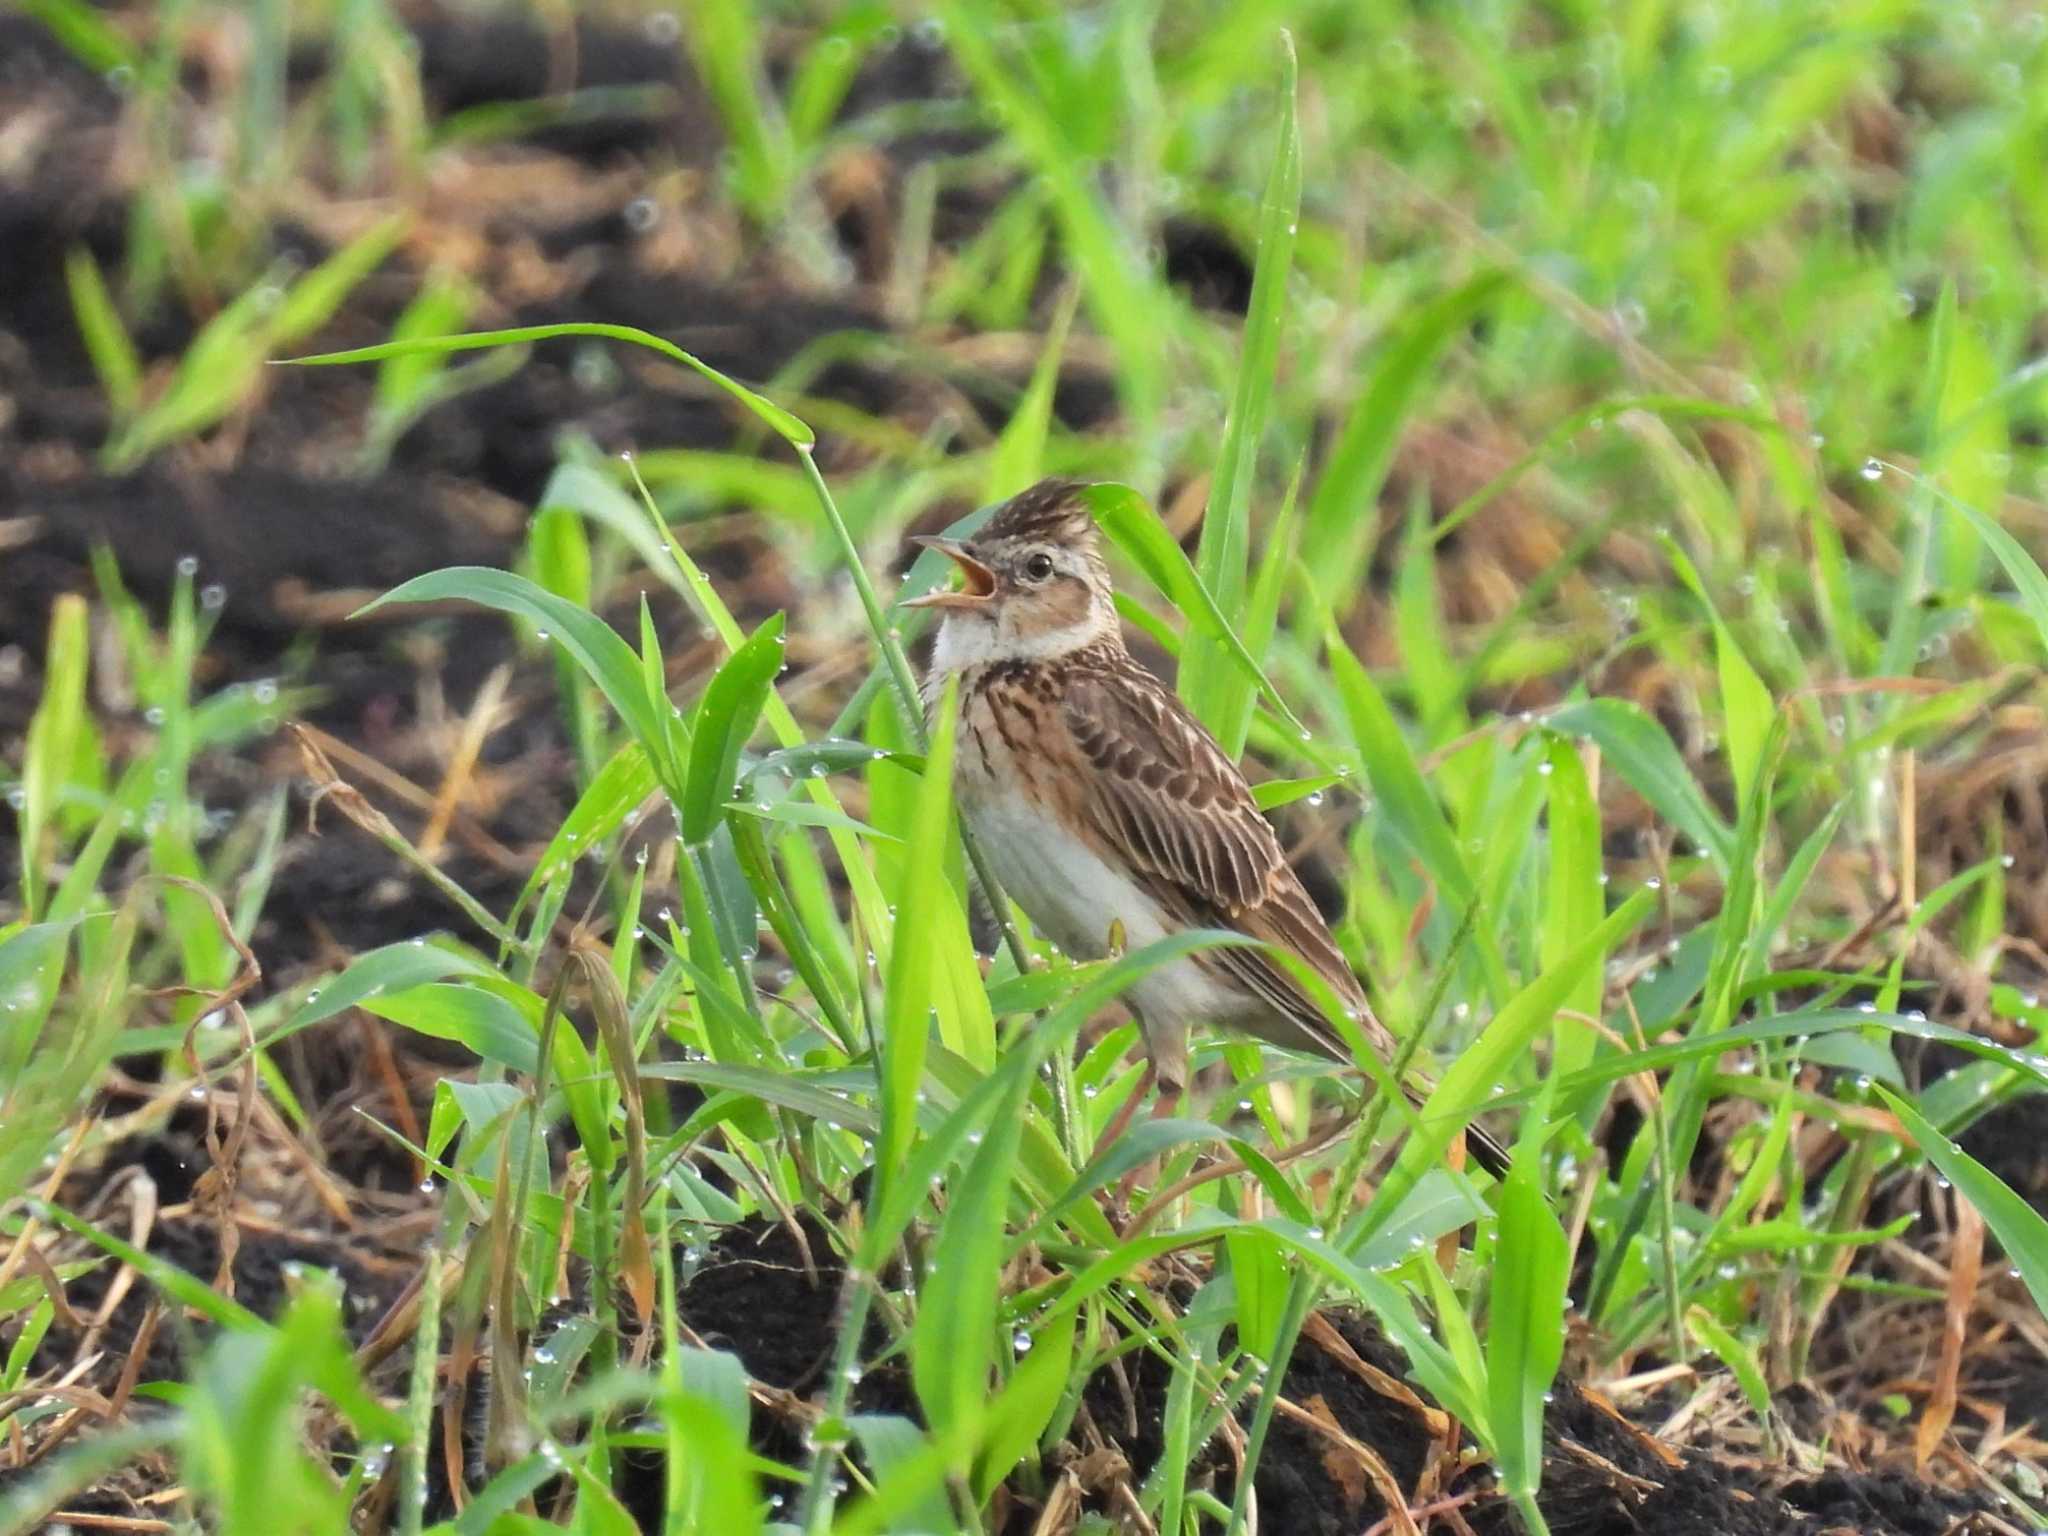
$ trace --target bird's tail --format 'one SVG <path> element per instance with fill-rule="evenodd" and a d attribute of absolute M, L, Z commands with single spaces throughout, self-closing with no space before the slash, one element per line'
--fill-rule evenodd
<path fill-rule="evenodd" d="M 1510 1152 L 1484 1127 L 1475 1122 L 1467 1124 L 1464 1130 L 1467 1148 L 1470 1154 L 1479 1165 L 1496 1179 L 1505 1179 L 1511 1164 Z"/>
<path fill-rule="evenodd" d="M 1462 1129 L 1467 1149 L 1474 1162 L 1496 1179 L 1504 1179 L 1511 1164 L 1511 1156 L 1506 1147 L 1483 1126 L 1474 1121 L 1469 1123 Z M 1419 1111 L 1425 1103 L 1422 1094 L 1412 1087 L 1406 1092 L 1409 1100 Z"/>

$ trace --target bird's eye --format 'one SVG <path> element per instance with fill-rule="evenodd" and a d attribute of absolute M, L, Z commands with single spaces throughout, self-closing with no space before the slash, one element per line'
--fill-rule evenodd
<path fill-rule="evenodd" d="M 1050 577 L 1054 570 L 1054 561 L 1050 555 L 1041 551 L 1030 556 L 1025 563 L 1024 569 L 1026 576 L 1035 581 L 1042 581 Z"/>

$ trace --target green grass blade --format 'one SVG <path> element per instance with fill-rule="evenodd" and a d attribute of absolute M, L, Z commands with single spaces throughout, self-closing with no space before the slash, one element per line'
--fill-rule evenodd
<path fill-rule="evenodd" d="M 56 1522 L 51 1518 L 81 1492 L 116 1473 L 127 1464 L 176 1442 L 183 1428 L 182 1419 L 167 1414 L 141 1423 L 112 1427 L 78 1444 L 68 1446 L 46 1463 L 24 1472 L 0 1498 L 0 1536 L 46 1536 Z"/>
<path fill-rule="evenodd" d="M 741 753 L 756 727 L 785 655 L 784 615 L 777 613 L 764 623 L 719 669 L 704 692 L 690 742 L 688 766 L 679 810 L 684 841 L 696 846 L 706 842 L 719 821 L 721 809 L 734 793 Z"/>
<path fill-rule="evenodd" d="M 1193 634 L 1213 640 L 1290 726 L 1305 738 L 1309 734 L 1236 631 L 1192 563 L 1141 495 L 1128 486 L 1107 483 L 1088 486 L 1082 496 L 1111 542 L 1179 609 Z"/>
<path fill-rule="evenodd" d="M 1000 1482 L 1033 1451 L 1071 1385 L 1070 1374 L 1074 1370 L 1077 1313 L 1063 1310 L 1040 1324 L 1034 1331 L 1017 1335 L 1024 1354 L 989 1409 L 983 1447 L 977 1460 L 973 1484 L 977 1498 L 986 1501 Z"/>
<path fill-rule="evenodd" d="M 83 598 L 63 593 L 52 607 L 42 695 L 29 724 L 23 759 L 18 837 L 24 913 L 32 920 L 42 911 L 45 883 L 46 842 L 57 830 L 68 790 L 92 790 L 98 779 L 98 735 L 86 710 L 89 663 L 88 610 Z"/>
<path fill-rule="evenodd" d="M 1234 391 L 1211 477 L 1209 499 L 1202 524 L 1197 566 L 1224 617 L 1240 617 L 1245 602 L 1250 538 L 1250 513 L 1259 449 L 1271 411 L 1280 337 L 1286 311 L 1301 193 L 1302 159 L 1296 100 L 1297 65 L 1291 36 L 1281 33 L 1282 68 L 1276 144 L 1262 202 L 1252 288 Z M 1196 634 L 1183 657 L 1178 682 L 1179 693 L 1234 758 L 1241 753 L 1251 714 L 1252 691 L 1227 646 L 1211 635 Z"/>
<path fill-rule="evenodd" d="M 627 741 L 595 773 L 542 852 L 521 893 L 518 905 L 523 908 L 548 882 L 615 833 L 656 790 L 656 776 L 645 749 L 638 741 Z"/>
<path fill-rule="evenodd" d="M 411 223 L 410 214 L 396 213 L 381 220 L 293 282 L 271 320 L 267 334 L 271 343 L 285 345 L 298 342 L 327 324 L 348 297 L 383 263 L 396 247 Z"/>
<path fill-rule="evenodd" d="M 1552 736 L 1544 745 L 1546 763 L 1550 769 L 1547 804 L 1548 860 L 1540 954 L 1545 969 L 1561 965 L 1581 936 L 1597 925 L 1604 908 L 1600 819 L 1585 766 L 1570 741 Z M 1567 1071 L 1588 1065 L 1599 1046 L 1600 1033 L 1589 1024 L 1559 1016 L 1556 1026 L 1553 1071 Z M 1564 998 L 1562 1008 L 1594 1021 L 1600 1018 L 1605 956 Z"/>
<path fill-rule="evenodd" d="M 1478 887 L 1443 810 L 1420 771 L 1416 758 L 1377 685 L 1331 624 L 1325 633 L 1330 668 L 1349 727 L 1353 748 L 1394 835 L 1411 851 L 1458 917 L 1478 899 Z M 1491 985 L 1498 995 L 1506 995 L 1506 970 L 1495 937 L 1485 922 L 1474 925 L 1475 940 Z"/>
<path fill-rule="evenodd" d="M 398 992 L 370 994 L 359 1003 L 365 1010 L 423 1035 L 458 1042 L 483 1059 L 533 1078 L 541 1066 L 540 999 L 524 989 L 492 976 L 467 983 L 429 982 Z M 573 1029 L 557 1028 L 548 1031 L 548 1074 L 560 1086 L 579 1137 L 586 1148 L 609 1148 L 605 1105 L 589 1049 Z"/>
<path fill-rule="evenodd" d="M 2048 1313 L 2048 1220 L 2001 1179 L 1926 1120 L 1906 1099 L 1880 1086 L 1874 1090 L 1892 1110 L 1925 1156 L 1976 1208 L 2015 1267 L 2038 1308 Z"/>
<path fill-rule="evenodd" d="M 1066 106 L 1081 110 L 1103 93 L 1076 84 L 1072 101 L 1048 99 L 1040 81 L 997 46 L 1019 32 L 1010 13 L 992 0 L 944 0 L 939 9 L 953 54 L 973 87 L 1006 127 L 1006 147 L 1034 173 L 1058 223 L 1072 262 L 1082 275 L 1086 303 L 1097 330 L 1112 341 L 1122 398 L 1131 417 L 1144 429 L 1153 425 L 1165 395 L 1168 374 L 1162 339 L 1172 334 L 1177 312 L 1163 288 L 1149 280 L 1132 238 L 1116 224 L 1089 167 L 1092 157 L 1075 144 L 1062 115 Z"/>
<path fill-rule="evenodd" d="M 1769 692 L 1711 599 L 1695 567 L 1675 541 L 1667 536 L 1662 542 L 1675 572 L 1700 604 L 1714 630 L 1718 676 L 1721 689 L 1728 758 L 1736 789 L 1737 804 L 1746 803 L 1760 769 L 1776 706 Z"/>
<path fill-rule="evenodd" d="M 1462 906 L 1473 898 L 1475 883 L 1446 817 L 1424 778 L 1399 726 L 1373 679 L 1333 627 L 1327 637 L 1331 669 L 1345 710 L 1355 750 L 1391 825 L 1417 856 L 1443 892 Z"/>
<path fill-rule="evenodd" d="M 67 252 L 65 271 L 75 322 L 115 420 L 131 417 L 140 403 L 143 375 L 142 365 L 133 342 L 91 252 L 81 245 Z"/>
<path fill-rule="evenodd" d="M 1495 1449 L 1505 1490 L 1516 1499 L 1534 1496 L 1541 1478 L 1545 1402 L 1562 1359 L 1571 1253 L 1566 1237 L 1527 1156 L 1511 1172 L 1500 1194 L 1496 1252 L 1504 1259 L 1493 1267 L 1493 1292 L 1486 1343 L 1487 1378 Z"/>
<path fill-rule="evenodd" d="M 1711 805 L 1663 726 L 1632 701 L 1601 697 L 1568 705 L 1549 713 L 1544 720 L 1553 729 L 1592 740 L 1637 791 L 1674 826 L 1726 871 L 1735 853 L 1735 835 Z"/>
<path fill-rule="evenodd" d="M 994 1336 L 1010 1194 L 1029 1079 L 1020 1074 L 995 1106 L 977 1147 L 962 1176 L 951 1183 L 945 1216 L 934 1243 L 929 1270 L 923 1283 L 911 1339 L 911 1372 L 921 1405 L 935 1434 L 942 1439 L 979 1432 L 989 1401 Z"/>
<path fill-rule="evenodd" d="M 917 1125 L 917 1095 L 922 1080 L 929 1033 L 929 1016 L 937 978 L 934 950 L 944 892 L 943 854 L 949 843 L 953 817 L 951 786 L 957 711 L 957 685 L 949 678 L 934 727 L 911 822 L 911 857 L 904 861 L 893 931 L 890 935 L 881 1050 L 881 1130 L 876 1149 L 876 1204 L 886 1204 L 891 1182 L 908 1160 Z"/>
<path fill-rule="evenodd" d="M 1916 482 L 1945 508 L 1971 525 L 1982 539 L 2012 581 L 2019 597 L 2021 609 L 2032 623 L 2041 640 L 2044 652 L 2048 652 L 2048 576 L 2028 551 L 1993 518 L 1973 505 L 1949 495 L 1924 478 Z"/>
<path fill-rule="evenodd" d="M 719 1061 L 656 1062 L 640 1066 L 641 1076 L 693 1083 L 793 1111 L 824 1124 L 842 1126 L 869 1137 L 877 1133 L 880 1123 L 878 1116 L 857 1100 L 820 1085 L 807 1074 L 784 1068 L 766 1069 Z"/>
<path fill-rule="evenodd" d="M 401 992 L 453 976 L 485 977 L 495 973 L 487 963 L 450 948 L 414 941 L 389 945 L 362 954 L 297 1007 L 277 1029 L 264 1037 L 265 1045 L 275 1044 L 293 1033 L 338 1016 L 374 997 Z"/>
<path fill-rule="evenodd" d="M 193 1310 L 221 1327 L 267 1334 L 271 1326 L 246 1306 L 214 1290 L 210 1285 L 156 1255 L 141 1250 L 53 1203 L 36 1201 L 31 1208 L 46 1221 L 80 1237 L 133 1269 L 171 1301 Z"/>
<path fill-rule="evenodd" d="M 849 1425 L 879 1488 L 887 1490 L 892 1516 L 883 1528 L 892 1533 L 952 1530 L 956 1523 L 945 1493 L 945 1463 L 935 1453 L 933 1442 L 916 1423 L 898 1414 L 862 1414 L 849 1417 Z"/>
<path fill-rule="evenodd" d="M 1025 390 L 992 449 L 982 498 L 985 505 L 1000 502 L 1028 487 L 1043 475 L 1045 451 L 1068 333 L 1078 298 L 1078 289 L 1069 289 L 1058 307 Z"/>
<path fill-rule="evenodd" d="M 680 13 L 691 58 L 718 112 L 731 146 L 731 181 L 741 203 L 757 219 L 772 225 L 783 214 L 797 171 L 795 148 L 777 91 L 769 85 L 763 53 L 764 13 L 740 0 L 703 0 Z"/>
<path fill-rule="evenodd" d="M 1310 567 L 1310 580 L 1322 603 L 1343 612 L 1350 607 L 1378 526 L 1378 501 L 1404 423 L 1435 378 L 1437 361 L 1506 282 L 1503 274 L 1488 271 L 1410 314 L 1383 348 L 1373 373 L 1343 426 L 1308 504 L 1304 543 L 1320 553 Z"/>
<path fill-rule="evenodd" d="M 1421 1122 L 1403 1146 L 1398 1167 L 1405 1177 L 1388 1179 L 1369 1209 L 1389 1209 L 1428 1168 L 1441 1158 L 1455 1132 L 1488 1103 L 1493 1088 L 1506 1077 L 1513 1062 L 1525 1054 L 1583 980 L 1643 918 L 1654 905 L 1649 892 L 1638 892 L 1581 939 L 1561 963 L 1550 967 L 1514 995 L 1449 1068 L 1421 1111 Z"/>
<path fill-rule="evenodd" d="M 590 676 L 654 761 L 665 757 L 666 731 L 644 687 L 639 657 L 613 629 L 593 614 L 512 573 L 486 567 L 455 567 L 416 576 L 359 610 L 365 614 L 396 603 L 464 600 L 524 618 L 563 645 Z"/>
<path fill-rule="evenodd" d="M 1685 1320 L 1689 1332 L 1729 1368 L 1756 1418 L 1768 1429 L 1774 1414 L 1773 1397 L 1767 1377 L 1753 1350 L 1700 1304 L 1687 1309 Z"/>
<path fill-rule="evenodd" d="M 118 70 L 133 72 L 140 61 L 139 50 L 117 26 L 84 0 L 21 0 L 21 13 L 42 23 L 83 65 L 102 75 Z"/>
<path fill-rule="evenodd" d="M 623 341 L 649 348 L 684 365 L 727 393 L 793 446 L 808 447 L 816 442 L 815 434 L 801 419 L 659 336 L 634 327 L 593 322 L 572 322 L 411 339 L 328 353 L 272 360 L 278 365 L 332 365 L 372 362 L 411 354 L 482 349 L 568 337 L 589 337 Z"/>

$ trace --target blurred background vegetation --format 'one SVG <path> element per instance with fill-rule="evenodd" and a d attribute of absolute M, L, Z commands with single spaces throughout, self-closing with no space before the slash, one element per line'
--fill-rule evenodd
<path fill-rule="evenodd" d="M 0 14 L 0 919 L 0 1456 L 11 1528 L 728 1531 L 1718 1530 L 2035 1531 L 2048 1507 L 2044 1078 L 2048 884 L 2041 671 L 2048 635 L 2047 12 L 1997 0 L 1332 0 L 598 4 L 13 0 Z M 1278 1053 L 1212 1041 L 1190 1115 L 1095 1155 L 1137 1068 L 1113 994 L 1147 958 L 1073 967 L 975 905 L 946 817 L 945 752 L 898 696 L 905 535 L 941 529 L 1049 472 L 1130 485 L 1109 522 L 1134 642 L 1236 751 L 1395 1033 L 1457 1067 L 1418 1127 L 1380 1108 L 1331 1145 L 1272 1160 L 1363 1097 Z M 1476 1109 L 1520 1150 L 1498 1192 L 1432 1161 Z M 356 367 L 274 368 L 278 358 L 382 346 Z M 1137 1211 L 1102 1207 L 1139 1163 Z"/>

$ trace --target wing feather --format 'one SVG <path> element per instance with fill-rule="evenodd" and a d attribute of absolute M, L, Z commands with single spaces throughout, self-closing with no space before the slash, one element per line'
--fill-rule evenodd
<path fill-rule="evenodd" d="M 1062 702 L 1063 718 L 1075 744 L 1097 771 L 1072 787 L 1082 815 L 1169 911 L 1190 926 L 1234 930 L 1297 955 L 1355 1009 L 1369 1042 L 1389 1058 L 1395 1043 L 1366 1005 L 1362 990 L 1237 768 L 1212 737 L 1159 681 L 1119 651 L 1069 683 Z M 1258 949 L 1216 949 L 1196 958 L 1233 979 L 1272 1011 L 1258 1024 L 1240 1023 L 1278 1044 L 1348 1062 L 1350 1053 L 1291 970 Z M 1494 1176 L 1505 1176 L 1509 1155 L 1482 1125 L 1465 1127 L 1469 1151 Z M 1420 1104 L 1423 1089 L 1411 1085 L 1408 1097 Z"/>
<path fill-rule="evenodd" d="M 1295 952 L 1348 1003 L 1363 1003 L 1363 993 L 1235 765 L 1211 736 L 1150 673 L 1125 660 L 1116 668 L 1081 674 L 1064 692 L 1061 713 L 1076 745 L 1095 769 L 1077 789 L 1081 813 L 1163 903 L 1193 926 L 1231 929 Z M 1266 1003 L 1276 1016 L 1275 1042 L 1348 1060 L 1348 1054 L 1292 973 L 1260 951 L 1221 949 L 1203 956 Z M 1383 1046 L 1376 1023 L 1366 1014 L 1366 1026 Z"/>

